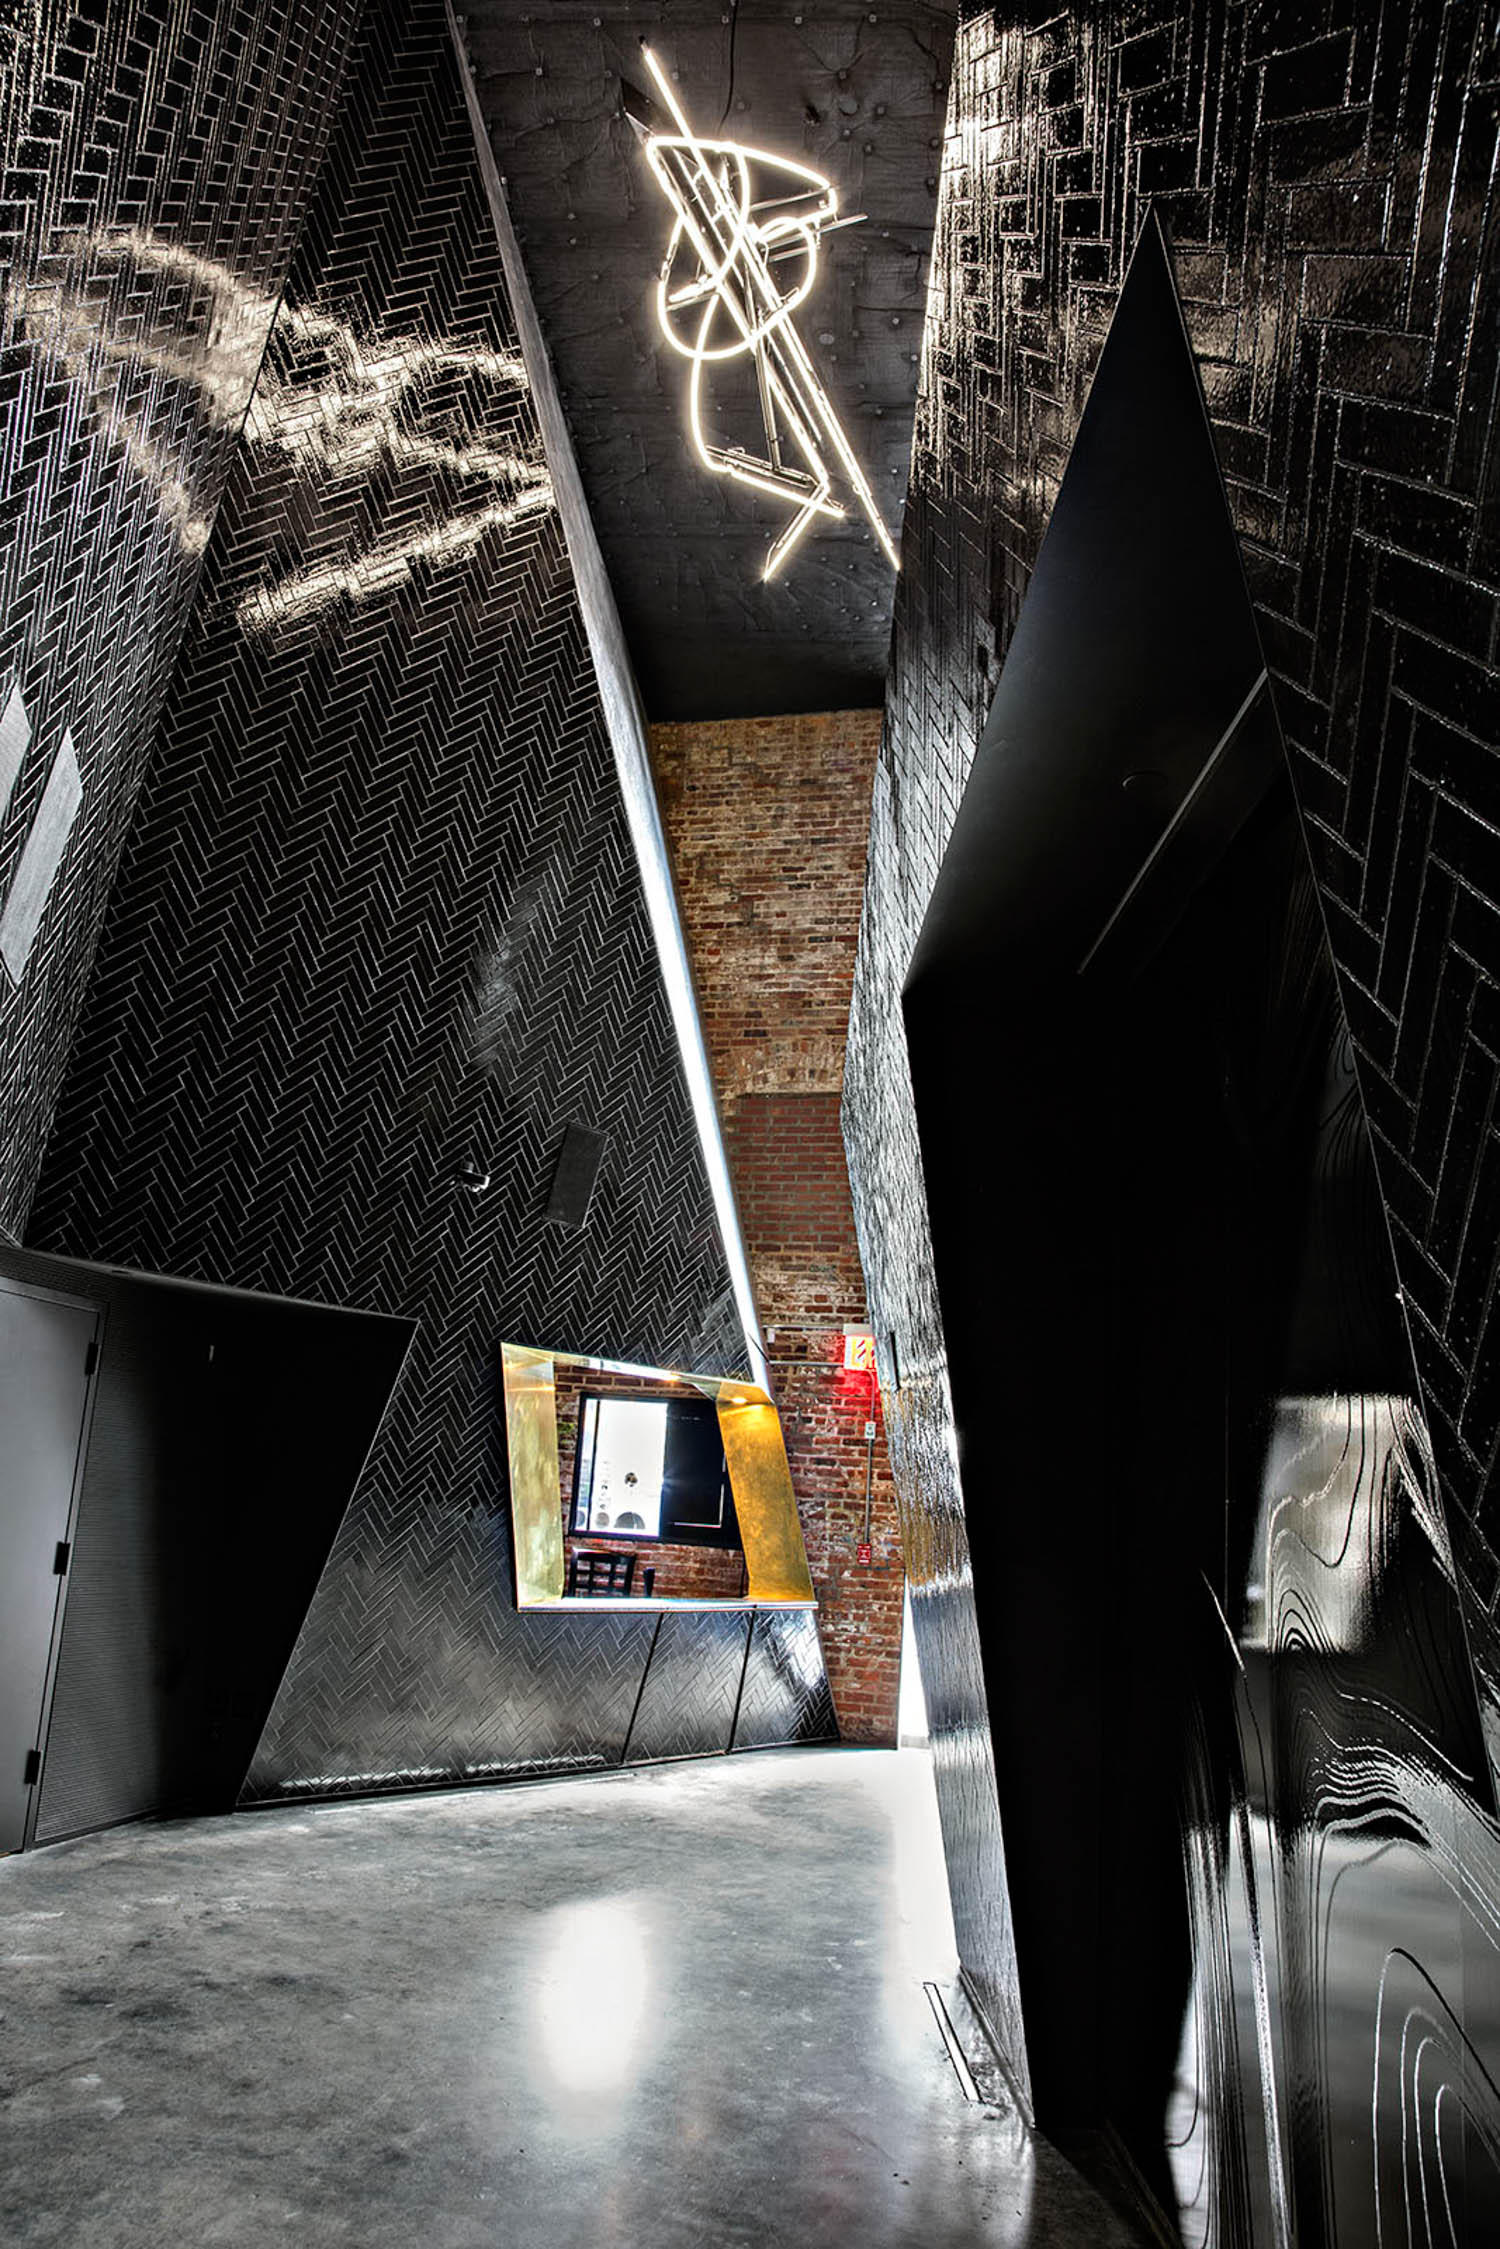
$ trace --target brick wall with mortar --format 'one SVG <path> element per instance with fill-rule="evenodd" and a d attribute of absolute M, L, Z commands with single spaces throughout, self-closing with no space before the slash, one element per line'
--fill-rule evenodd
<path fill-rule="evenodd" d="M 880 712 L 859 711 L 655 726 L 653 756 L 756 1291 L 765 1324 L 840 1730 L 847 1741 L 890 1744 L 896 1737 L 904 1574 L 877 1385 L 842 1368 L 843 1332 L 866 1323 L 866 1304 L 838 1114 Z M 867 1459 L 870 1470 L 870 1563 L 857 1559 L 865 1533 Z M 862 1432 L 873 1413 L 877 1431 L 872 1457 Z"/>

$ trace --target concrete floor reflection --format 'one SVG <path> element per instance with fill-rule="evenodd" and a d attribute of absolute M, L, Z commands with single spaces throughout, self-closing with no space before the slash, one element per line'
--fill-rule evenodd
<path fill-rule="evenodd" d="M 358 2244 L 360 2249 L 478 2249 L 479 2244 L 676 2249 L 728 2244 L 1117 2249 L 1130 2238 L 1081 2180 L 1002 2103 L 965 2100 L 922 1987 L 955 1971 L 930 1771 L 924 1753 L 809 1751 L 657 1768 L 578 1781 L 124 1830 L 0 1863 L 0 1994 L 7 2030 L 0 2234 L 11 2245 Z"/>
<path fill-rule="evenodd" d="M 540 1961 L 535 2016 L 540 2065 L 559 2093 L 558 2112 L 589 2136 L 615 2127 L 614 2112 L 624 2100 L 647 2057 L 648 2003 L 651 1997 L 651 1961 L 657 1950 L 650 1897 L 597 1898 L 556 1907 Z"/>

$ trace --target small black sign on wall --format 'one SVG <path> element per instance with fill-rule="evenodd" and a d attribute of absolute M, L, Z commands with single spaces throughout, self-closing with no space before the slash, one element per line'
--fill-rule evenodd
<path fill-rule="evenodd" d="M 585 1224 L 591 1199 L 607 1141 L 605 1133 L 573 1121 L 566 1127 L 553 1178 L 546 1214 L 547 1222 L 572 1229 L 580 1228 Z"/>

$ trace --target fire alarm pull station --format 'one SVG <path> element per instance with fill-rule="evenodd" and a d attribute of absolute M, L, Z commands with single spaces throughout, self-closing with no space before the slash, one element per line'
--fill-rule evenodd
<path fill-rule="evenodd" d="M 858 1562 L 865 1564 L 872 1562 L 872 1544 L 862 1541 L 857 1548 L 857 1558 Z"/>

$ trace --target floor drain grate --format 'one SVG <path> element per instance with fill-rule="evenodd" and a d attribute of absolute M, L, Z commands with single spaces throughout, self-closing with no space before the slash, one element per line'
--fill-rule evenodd
<path fill-rule="evenodd" d="M 965 2099 L 978 2104 L 982 2098 L 979 2087 L 962 2049 L 939 1986 L 931 1981 L 924 1981 L 924 1989 L 933 2013 L 939 2032 Z"/>

